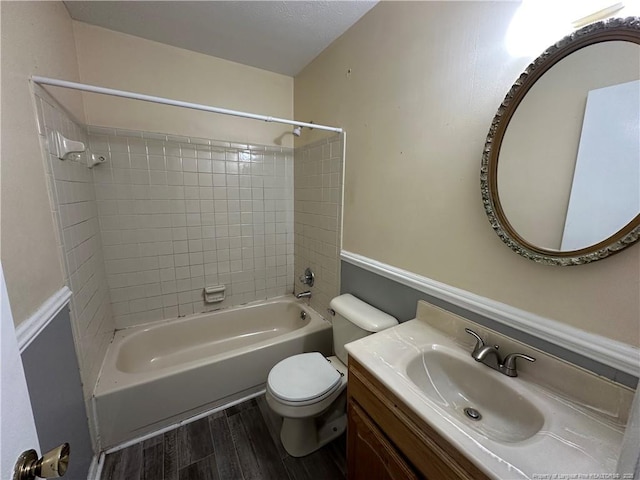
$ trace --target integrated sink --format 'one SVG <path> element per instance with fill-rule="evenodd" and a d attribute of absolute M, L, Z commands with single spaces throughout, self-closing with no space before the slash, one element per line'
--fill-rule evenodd
<path fill-rule="evenodd" d="M 416 415 L 428 424 L 435 432 L 493 479 L 515 479 L 550 478 L 559 474 L 611 475 L 615 473 L 626 420 L 633 393 L 593 375 L 490 331 L 483 330 L 469 321 L 419 301 L 417 318 L 345 345 L 349 355 L 370 372 Z M 536 363 L 520 362 L 517 378 L 510 377 L 472 358 L 474 347 L 464 328 L 478 328 L 488 345 L 500 345 L 500 359 L 508 353 L 523 352 L 537 358 Z M 572 395 L 577 388 L 581 396 Z"/>
<path fill-rule="evenodd" d="M 544 415 L 526 398 L 508 384 L 516 380 L 505 376 L 503 381 L 500 374 L 475 361 L 469 356 L 440 345 L 430 345 L 407 363 L 406 374 L 409 379 L 422 393 L 452 416 L 487 437 L 499 442 L 512 443 L 523 441 L 535 435 L 544 426 Z"/>

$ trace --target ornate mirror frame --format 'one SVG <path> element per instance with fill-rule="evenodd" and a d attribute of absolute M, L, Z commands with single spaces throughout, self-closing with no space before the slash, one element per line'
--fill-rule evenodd
<path fill-rule="evenodd" d="M 504 135 L 511 119 L 522 100 L 540 77 L 565 57 L 582 48 L 597 43 L 609 41 L 625 41 L 640 44 L 640 17 L 630 17 L 625 19 L 617 18 L 591 24 L 567 36 L 546 50 L 526 68 L 508 92 L 492 121 L 483 152 L 481 171 L 481 189 L 483 204 L 491 225 L 501 240 L 517 253 L 538 263 L 550 265 L 568 266 L 588 263 L 608 257 L 637 242 L 640 238 L 640 212 L 623 228 L 599 243 L 582 249 L 569 251 L 558 251 L 541 248 L 530 243 L 519 235 L 507 220 L 498 196 L 497 178 L 498 158 Z"/>

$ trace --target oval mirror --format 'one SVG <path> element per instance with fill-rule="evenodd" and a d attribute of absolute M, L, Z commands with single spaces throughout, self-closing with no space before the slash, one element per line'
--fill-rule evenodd
<path fill-rule="evenodd" d="M 501 239 L 516 252 L 539 263 L 558 265 L 577 265 L 604 258 L 638 241 L 640 234 L 640 18 L 633 17 L 596 23 L 580 29 L 549 48 L 528 67 L 509 91 L 492 122 L 483 153 L 481 173 L 481 187 L 485 210 L 494 229 Z"/>

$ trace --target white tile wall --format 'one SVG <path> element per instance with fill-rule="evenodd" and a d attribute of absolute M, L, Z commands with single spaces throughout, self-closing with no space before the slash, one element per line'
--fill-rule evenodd
<path fill-rule="evenodd" d="M 90 127 L 89 141 L 93 152 L 107 157 L 107 162 L 93 169 L 108 284 L 117 328 L 206 311 L 285 294 L 292 290 L 294 237 L 293 228 L 293 149 L 234 144 L 210 140 Z M 203 298 L 203 287 L 220 284 L 226 285 L 227 298 L 223 303 L 207 304 Z"/>
<path fill-rule="evenodd" d="M 312 290 L 311 306 L 325 317 L 331 299 L 340 293 L 339 264 L 340 236 L 342 203 L 343 143 L 342 135 L 335 135 L 325 139 L 296 149 L 294 170 L 295 186 L 295 271 L 296 279 L 303 273 L 306 267 L 311 267 L 315 275 L 315 283 Z M 295 285 L 296 292 L 307 290 L 307 286 L 301 284 L 296 280 Z"/>
<path fill-rule="evenodd" d="M 87 143 L 87 136 L 83 127 L 73 121 L 70 117 L 44 90 L 36 86 L 34 100 L 36 104 L 38 127 L 48 180 L 47 184 L 53 216 L 57 229 L 60 258 L 65 276 L 65 282 L 73 293 L 70 303 L 72 326 L 85 397 L 87 401 L 92 394 L 106 349 L 112 338 L 115 327 L 112 315 L 102 253 L 102 243 L 98 221 L 98 214 L 91 171 L 86 166 L 84 157 L 80 159 L 70 159 L 63 161 L 50 153 L 47 140 L 49 132 L 53 130 L 61 132 L 67 138 Z"/>

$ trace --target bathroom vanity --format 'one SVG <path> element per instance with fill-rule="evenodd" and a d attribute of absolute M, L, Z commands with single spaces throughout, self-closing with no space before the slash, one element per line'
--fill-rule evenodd
<path fill-rule="evenodd" d="M 427 478 L 432 480 L 467 479 L 471 480 L 551 478 L 555 475 L 585 475 L 589 478 L 614 478 L 633 394 L 631 390 L 424 302 L 419 302 L 417 318 L 346 345 L 348 353 L 348 427 L 347 450 L 348 474 L 351 480 Z M 479 347 L 474 336 L 481 337 L 501 363 L 506 354 L 521 353 L 536 361 L 517 361 L 517 376 L 491 368 L 472 355 Z M 474 328 L 479 334 L 469 335 L 468 328 Z"/>
<path fill-rule="evenodd" d="M 349 358 L 348 406 L 348 442 L 347 446 L 348 474 L 350 479 L 416 479 L 423 478 L 441 480 L 458 479 L 483 480 L 489 478 L 467 459 L 423 420 L 416 415 L 405 403 L 390 391 L 360 364 L 353 358 Z"/>

